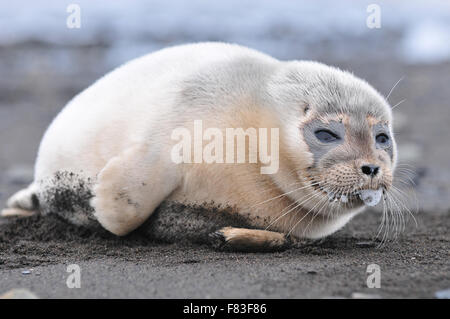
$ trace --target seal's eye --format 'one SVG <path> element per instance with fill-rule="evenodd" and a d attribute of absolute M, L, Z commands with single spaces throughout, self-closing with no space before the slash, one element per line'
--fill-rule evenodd
<path fill-rule="evenodd" d="M 340 139 L 338 135 L 326 129 L 322 129 L 315 131 L 315 136 L 322 142 L 329 143 Z"/>
<path fill-rule="evenodd" d="M 389 142 L 389 138 L 386 134 L 382 133 L 376 136 L 376 143 L 381 145 L 383 146 L 388 144 Z"/>

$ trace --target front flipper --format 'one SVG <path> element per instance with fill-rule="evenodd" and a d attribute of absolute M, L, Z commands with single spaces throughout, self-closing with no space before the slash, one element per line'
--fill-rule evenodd
<path fill-rule="evenodd" d="M 95 210 L 95 215 L 101 225 L 109 231 L 120 236 L 125 235 L 139 226 L 150 216 L 158 205 L 178 186 L 179 178 L 176 170 L 171 161 L 161 156 L 159 152 L 154 149 L 150 150 L 148 145 L 141 144 L 131 147 L 118 156 L 111 159 L 98 175 L 98 180 L 94 188 L 94 196 L 91 203 Z"/>
<path fill-rule="evenodd" d="M 210 235 L 212 245 L 219 250 L 252 252 L 268 252 L 281 251 L 287 249 L 290 245 L 290 240 L 284 234 L 276 232 L 263 230 L 228 227 L 224 227 Z"/>

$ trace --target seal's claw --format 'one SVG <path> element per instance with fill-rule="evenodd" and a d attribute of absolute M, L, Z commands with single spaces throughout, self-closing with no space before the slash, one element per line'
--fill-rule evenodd
<path fill-rule="evenodd" d="M 222 249 L 223 249 L 227 242 L 226 238 L 224 234 L 221 230 L 219 230 L 215 232 L 209 234 L 210 243 L 213 248 L 221 250 Z"/>

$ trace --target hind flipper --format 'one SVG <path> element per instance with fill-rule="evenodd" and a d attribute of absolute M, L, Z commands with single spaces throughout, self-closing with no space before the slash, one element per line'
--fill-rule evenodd
<path fill-rule="evenodd" d="M 12 216 L 27 217 L 32 216 L 38 208 L 38 200 L 36 194 L 36 188 L 34 184 L 31 184 L 30 186 L 17 192 L 8 199 L 7 203 L 7 207 L 0 212 L 0 216 L 5 217 L 14 217 Z"/>
<path fill-rule="evenodd" d="M 16 208 L 24 210 L 32 211 L 38 209 L 38 200 L 36 194 L 36 187 L 33 183 L 30 186 L 17 192 L 8 199 L 7 204 L 7 208 Z"/>

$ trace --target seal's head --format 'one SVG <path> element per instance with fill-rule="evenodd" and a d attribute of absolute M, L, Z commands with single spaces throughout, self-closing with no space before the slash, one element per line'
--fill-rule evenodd
<path fill-rule="evenodd" d="M 294 168 L 297 173 L 296 179 L 301 181 L 297 191 L 291 192 L 290 196 L 304 207 L 319 213 L 330 213 L 330 207 L 337 208 L 333 212 L 346 212 L 364 205 L 373 206 L 379 202 L 383 195 L 392 186 L 393 174 L 396 163 L 396 146 L 392 130 L 392 117 L 391 108 L 383 97 L 367 83 L 349 73 L 314 62 L 291 62 L 269 85 L 269 93 L 277 99 L 284 123 L 289 123 L 285 128 L 284 153 L 290 155 L 285 164 Z"/>

